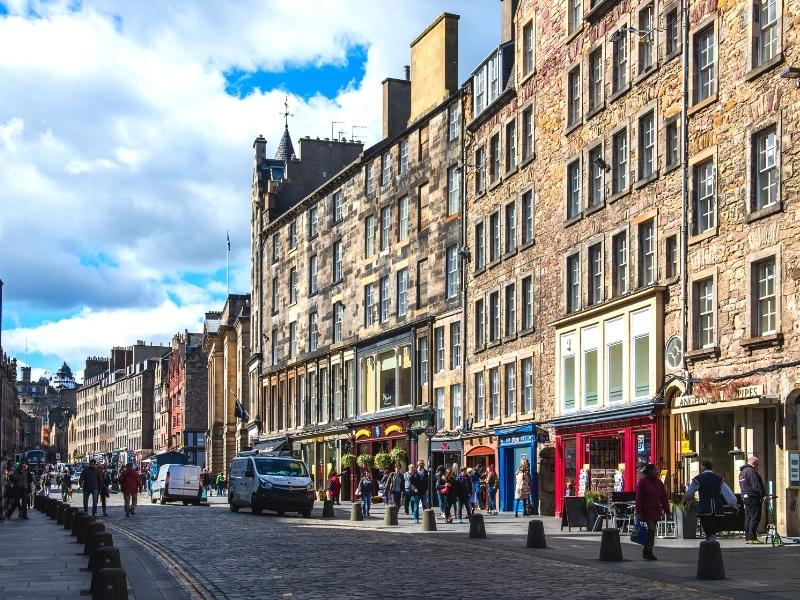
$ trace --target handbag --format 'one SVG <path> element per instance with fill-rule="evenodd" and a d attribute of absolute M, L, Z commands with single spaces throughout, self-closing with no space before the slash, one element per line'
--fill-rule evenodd
<path fill-rule="evenodd" d="M 641 545 L 646 545 L 648 540 L 648 535 L 649 531 L 646 523 L 640 521 L 637 516 L 635 520 L 634 525 L 630 530 L 630 538 L 632 542 Z"/>

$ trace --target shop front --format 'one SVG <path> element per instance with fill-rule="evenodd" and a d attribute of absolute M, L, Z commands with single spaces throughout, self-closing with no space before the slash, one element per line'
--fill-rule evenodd
<path fill-rule="evenodd" d="M 555 493 L 558 500 L 556 510 L 560 516 L 563 498 L 567 496 L 582 496 L 591 491 L 608 497 L 615 492 L 633 492 L 642 467 L 649 463 L 654 463 L 664 470 L 663 453 L 659 450 L 662 443 L 658 415 L 659 405 L 648 402 L 627 406 L 621 409 L 574 415 L 557 418 L 550 422 L 556 433 L 556 470 Z"/>
<path fill-rule="evenodd" d="M 530 500 L 534 507 L 538 507 L 538 480 L 536 452 L 538 427 L 534 423 L 496 429 L 494 433 L 498 441 L 498 475 L 500 482 L 499 507 L 501 511 L 512 511 L 514 507 L 516 476 L 517 471 L 522 461 L 527 461 L 530 466 L 531 496 Z"/>
<path fill-rule="evenodd" d="M 463 455 L 464 443 L 462 439 L 458 437 L 452 437 L 446 438 L 434 436 L 431 445 L 431 469 L 434 473 L 439 466 L 443 466 L 445 470 L 453 468 L 454 464 L 458 470 L 463 463 L 462 459 Z"/>
<path fill-rule="evenodd" d="M 478 437 L 464 438 L 464 446 L 466 466 L 474 468 L 479 465 L 484 473 L 489 466 L 497 468 L 497 438 L 487 430 L 483 434 Z"/>
<path fill-rule="evenodd" d="M 350 443 L 351 452 L 356 456 L 367 455 L 372 457 L 381 452 L 390 453 L 395 449 L 402 449 L 408 462 L 417 460 L 417 451 L 416 436 L 410 428 L 408 413 L 389 417 L 379 421 L 373 420 L 361 422 L 351 422 Z M 353 490 L 360 477 L 362 469 L 357 466 L 353 471 L 354 475 L 352 485 Z M 372 469 L 372 477 L 380 479 L 380 470 L 376 467 Z"/>

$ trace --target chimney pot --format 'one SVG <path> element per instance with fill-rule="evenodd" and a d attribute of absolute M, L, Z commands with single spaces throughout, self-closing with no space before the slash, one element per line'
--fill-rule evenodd
<path fill-rule="evenodd" d="M 404 65 L 403 69 L 404 69 L 405 80 L 409 82 L 411 77 L 410 72 L 410 65 Z"/>

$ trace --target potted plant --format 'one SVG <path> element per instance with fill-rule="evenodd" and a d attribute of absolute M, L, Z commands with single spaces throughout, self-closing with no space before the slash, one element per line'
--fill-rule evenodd
<path fill-rule="evenodd" d="M 390 469 L 392 465 L 393 461 L 391 455 L 387 452 L 379 452 L 374 455 L 374 463 L 379 469 L 386 470 Z"/>
<path fill-rule="evenodd" d="M 393 463 L 407 463 L 408 457 L 406 451 L 401 447 L 396 447 L 391 450 L 389 454 Z"/>
<path fill-rule="evenodd" d="M 676 534 L 678 538 L 685 539 L 695 539 L 697 527 L 697 516 L 696 512 L 697 504 L 694 497 L 687 502 L 683 502 L 683 498 L 676 498 L 670 504 L 676 526 Z"/>
<path fill-rule="evenodd" d="M 358 456 L 356 460 L 359 467 L 363 469 L 372 469 L 374 465 L 374 456 L 365 453 Z"/>
<path fill-rule="evenodd" d="M 357 463 L 357 459 L 355 455 L 348 453 L 342 455 L 340 462 L 342 469 L 349 469 L 355 467 Z"/>
<path fill-rule="evenodd" d="M 590 490 L 583 495 L 586 502 L 586 509 L 588 528 L 591 532 L 593 530 L 598 517 L 598 509 L 595 503 L 603 501 L 603 495 L 596 491 Z"/>

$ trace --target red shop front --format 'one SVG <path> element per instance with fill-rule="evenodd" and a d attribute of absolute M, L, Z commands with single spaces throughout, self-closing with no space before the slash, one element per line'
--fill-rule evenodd
<path fill-rule="evenodd" d="M 588 423 L 564 425 L 560 427 L 555 422 L 556 434 L 556 479 L 555 486 L 556 498 L 560 499 L 566 496 L 582 496 L 589 491 L 598 492 L 608 497 L 613 492 L 633 492 L 641 469 L 647 463 L 660 463 L 658 450 L 660 446 L 659 419 L 652 415 Z M 556 505 L 560 515 L 561 500 Z"/>

